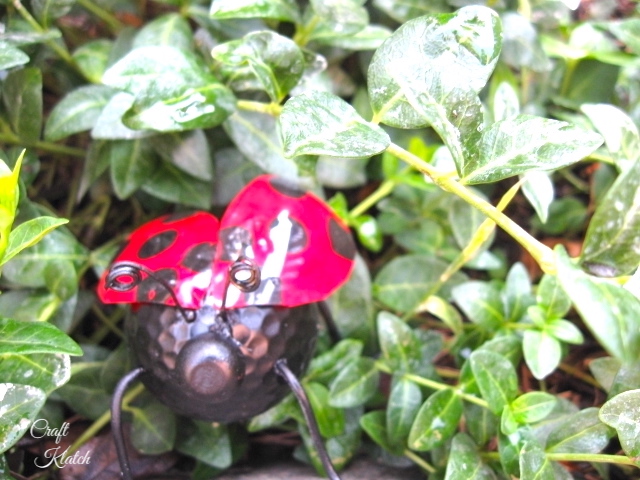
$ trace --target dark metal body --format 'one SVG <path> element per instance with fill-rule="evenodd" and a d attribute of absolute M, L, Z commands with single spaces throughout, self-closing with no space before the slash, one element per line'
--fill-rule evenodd
<path fill-rule="evenodd" d="M 277 361 L 285 361 L 289 369 L 297 376 L 303 376 L 313 353 L 317 336 L 318 309 L 315 303 L 293 308 L 255 306 L 221 312 L 209 307 L 200 308 L 194 322 L 186 322 L 179 310 L 173 307 L 149 304 L 140 306 L 127 322 L 129 342 L 138 363 L 144 370 L 139 379 L 162 402 L 179 414 L 198 419 L 226 423 L 248 419 L 275 405 L 290 392 L 289 386 L 274 367 Z"/>

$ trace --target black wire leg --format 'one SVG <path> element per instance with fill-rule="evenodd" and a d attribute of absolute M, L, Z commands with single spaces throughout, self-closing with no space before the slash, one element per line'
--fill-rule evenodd
<path fill-rule="evenodd" d="M 336 472 L 328 454 L 321 436 L 318 427 L 311 405 L 305 391 L 296 376 L 287 366 L 286 360 L 281 359 L 276 361 L 275 366 L 276 372 L 284 378 L 290 387 L 297 399 L 301 408 L 309 429 L 314 446 L 319 456 L 325 471 L 330 480 L 341 480 L 339 476 Z"/>
<path fill-rule="evenodd" d="M 334 320 L 329 307 L 326 301 L 322 301 L 318 303 L 318 305 L 321 315 L 327 327 L 327 330 L 331 339 L 334 344 L 339 342 L 342 338 L 340 333 Z"/>
<path fill-rule="evenodd" d="M 127 374 L 119 381 L 114 392 L 111 404 L 111 428 L 121 469 L 121 475 L 123 480 L 132 480 L 132 476 L 128 457 L 127 455 L 122 424 L 122 400 L 125 393 L 128 388 L 144 371 L 143 367 L 138 367 Z"/>

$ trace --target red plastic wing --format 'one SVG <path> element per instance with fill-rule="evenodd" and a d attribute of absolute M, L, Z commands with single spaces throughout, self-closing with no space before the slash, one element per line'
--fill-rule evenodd
<path fill-rule="evenodd" d="M 212 282 L 214 258 L 219 231 L 219 220 L 207 212 L 197 212 L 186 215 L 169 215 L 155 219 L 141 226 L 130 235 L 127 243 L 114 260 L 110 271 L 116 273 L 115 280 L 121 285 L 127 285 L 127 290 L 110 288 L 107 284 L 108 270 L 98 284 L 98 294 L 103 303 L 156 303 L 168 305 L 175 305 L 174 297 L 166 287 L 170 287 L 181 307 L 189 309 L 199 309 L 202 305 Z M 138 278 L 127 269 L 118 270 L 118 266 L 128 265 L 139 265 L 143 268 L 134 268 L 138 273 Z"/>
<path fill-rule="evenodd" d="M 221 306 L 230 265 L 241 257 L 248 258 L 260 268 L 261 280 L 257 290 L 245 293 L 233 285 L 229 285 L 225 302 L 226 308 L 238 308 L 250 305 L 274 305 L 292 307 L 324 300 L 347 280 L 353 268 L 356 249 L 351 233 L 339 217 L 321 200 L 313 194 L 296 189 L 280 179 L 266 175 L 257 178 L 243 189 L 230 204 L 221 221 L 211 294 L 216 304 Z"/>

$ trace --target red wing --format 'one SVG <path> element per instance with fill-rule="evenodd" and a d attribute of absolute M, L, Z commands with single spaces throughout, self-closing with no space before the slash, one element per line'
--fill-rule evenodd
<path fill-rule="evenodd" d="M 261 270 L 261 281 L 257 291 L 245 293 L 234 286 L 229 286 L 225 303 L 228 308 L 238 308 L 249 305 L 276 305 L 290 307 L 324 300 L 347 280 L 352 270 L 356 249 L 350 231 L 336 214 L 321 200 L 312 194 L 293 188 L 280 179 L 265 175 L 258 178 L 245 187 L 230 204 L 221 222 L 211 293 L 217 304 L 221 305 L 230 264 L 240 257 L 250 258 Z"/>
<path fill-rule="evenodd" d="M 125 291 L 108 288 L 106 284 L 107 271 L 98 284 L 98 294 L 103 303 L 156 303 L 175 306 L 174 298 L 163 284 L 170 286 L 181 307 L 189 309 L 197 309 L 201 307 L 206 296 L 212 280 L 215 251 L 219 230 L 219 223 L 217 218 L 206 212 L 197 212 L 186 215 L 170 215 L 155 219 L 141 226 L 130 235 L 127 243 L 114 260 L 111 269 L 117 272 L 118 263 L 124 262 L 143 266 L 139 283 L 134 280 L 133 275 L 124 269 L 122 275 L 116 275 L 115 280 L 122 284 L 130 285 L 130 289 Z"/>

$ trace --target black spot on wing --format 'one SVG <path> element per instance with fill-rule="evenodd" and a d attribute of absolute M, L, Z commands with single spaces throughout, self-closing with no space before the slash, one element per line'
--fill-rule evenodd
<path fill-rule="evenodd" d="M 212 268 L 213 262 L 215 255 L 215 245 L 208 242 L 202 242 L 204 243 L 197 244 L 188 250 L 182 263 L 182 265 L 192 270 L 199 272 Z"/>
<path fill-rule="evenodd" d="M 295 219 L 288 217 L 287 221 L 291 222 L 290 233 L 287 249 L 288 253 L 298 253 L 306 247 L 308 243 L 308 236 L 303 225 Z M 272 230 L 280 227 L 280 220 L 276 218 L 270 226 L 270 230 Z"/>
<path fill-rule="evenodd" d="M 350 260 L 355 257 L 356 249 L 355 244 L 351 235 L 350 232 L 346 231 L 333 217 L 329 221 L 329 233 L 331 245 L 334 251 L 340 255 Z"/>
<path fill-rule="evenodd" d="M 136 295 L 136 300 L 140 303 L 147 303 L 151 302 L 156 303 L 162 303 L 171 295 L 167 289 L 158 279 L 162 280 L 171 287 L 175 286 L 177 275 L 175 270 L 170 268 L 154 271 L 154 277 L 147 277 L 139 283 Z"/>
<path fill-rule="evenodd" d="M 281 178 L 274 177 L 269 180 L 270 185 L 277 191 L 283 195 L 288 197 L 295 198 L 299 198 L 305 195 L 305 191 L 299 189 L 296 185 L 291 182 Z"/>
<path fill-rule="evenodd" d="M 161 253 L 171 246 L 177 238 L 178 232 L 175 230 L 166 230 L 151 237 L 143 244 L 138 253 L 139 258 L 144 259 L 148 259 Z"/>

